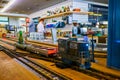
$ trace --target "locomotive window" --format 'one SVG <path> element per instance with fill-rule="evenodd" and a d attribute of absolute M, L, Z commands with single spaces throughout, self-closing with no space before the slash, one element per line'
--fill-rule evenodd
<path fill-rule="evenodd" d="M 70 43 L 70 48 L 73 49 L 77 49 L 77 43 L 73 43 L 75 42 L 71 43 L 73 42 Z"/>

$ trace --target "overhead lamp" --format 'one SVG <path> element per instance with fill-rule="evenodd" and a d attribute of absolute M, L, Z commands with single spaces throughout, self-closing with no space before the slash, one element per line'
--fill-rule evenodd
<path fill-rule="evenodd" d="M 5 5 L 5 6 L 0 12 L 4 12 L 17 0 L 11 0 L 8 2 L 9 3 Z"/>
<path fill-rule="evenodd" d="M 1 3 L 4 4 L 6 4 L 10 1 L 3 0 Z"/>

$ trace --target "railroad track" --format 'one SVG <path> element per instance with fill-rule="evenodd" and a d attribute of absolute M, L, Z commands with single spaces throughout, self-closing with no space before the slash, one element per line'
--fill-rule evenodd
<path fill-rule="evenodd" d="M 9 42 L 5 41 L 4 41 L 0 39 L 0 41 L 13 46 L 16 45 Z"/>
<path fill-rule="evenodd" d="M 72 69 L 76 70 L 90 76 L 94 77 L 99 80 L 120 80 L 120 76 L 115 75 L 108 73 L 97 70 L 93 68 L 87 69 L 88 70 L 79 69 L 78 67 L 74 66 L 73 65 Z"/>
<path fill-rule="evenodd" d="M 26 57 L 23 57 L 18 54 L 17 54 L 13 51 L 6 48 L 2 46 L 0 46 L 1 50 L 3 50 L 6 54 L 7 52 L 7 56 L 8 55 L 15 58 L 21 62 L 26 65 L 33 70 L 41 75 L 47 80 L 72 80 L 72 79 L 61 74 L 51 70 L 43 65 L 41 64 L 39 64 L 33 61 Z"/>
<path fill-rule="evenodd" d="M 71 68 L 78 71 L 90 76 L 97 78 L 99 80 L 120 80 L 120 76 L 115 75 L 101 71 L 91 68 L 87 70 L 81 69 L 80 68 L 75 66 L 71 66 Z M 54 58 L 55 59 L 46 57 L 38 56 L 40 57 L 35 56 L 39 59 L 40 59 L 52 62 L 62 62 L 58 59 L 56 59 Z M 33 56 L 28 55 L 31 57 Z"/>
<path fill-rule="evenodd" d="M 107 58 L 107 54 L 101 53 L 102 55 L 96 53 L 94 56 L 96 58 Z"/>

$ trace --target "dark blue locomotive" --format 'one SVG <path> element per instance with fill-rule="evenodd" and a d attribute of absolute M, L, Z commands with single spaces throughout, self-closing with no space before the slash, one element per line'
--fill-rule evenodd
<path fill-rule="evenodd" d="M 78 66 L 79 68 L 86 69 L 90 68 L 91 64 L 90 55 L 89 49 L 89 45 L 88 42 L 80 41 L 76 41 L 76 39 L 59 39 L 58 42 L 58 52 L 60 55 L 62 59 L 62 62 L 67 65 L 72 66 Z"/>

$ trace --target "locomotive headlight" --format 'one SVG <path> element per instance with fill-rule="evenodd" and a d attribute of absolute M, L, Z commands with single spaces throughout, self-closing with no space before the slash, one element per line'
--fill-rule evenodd
<path fill-rule="evenodd" d="M 89 46 L 89 44 L 86 44 L 86 46 Z"/>

